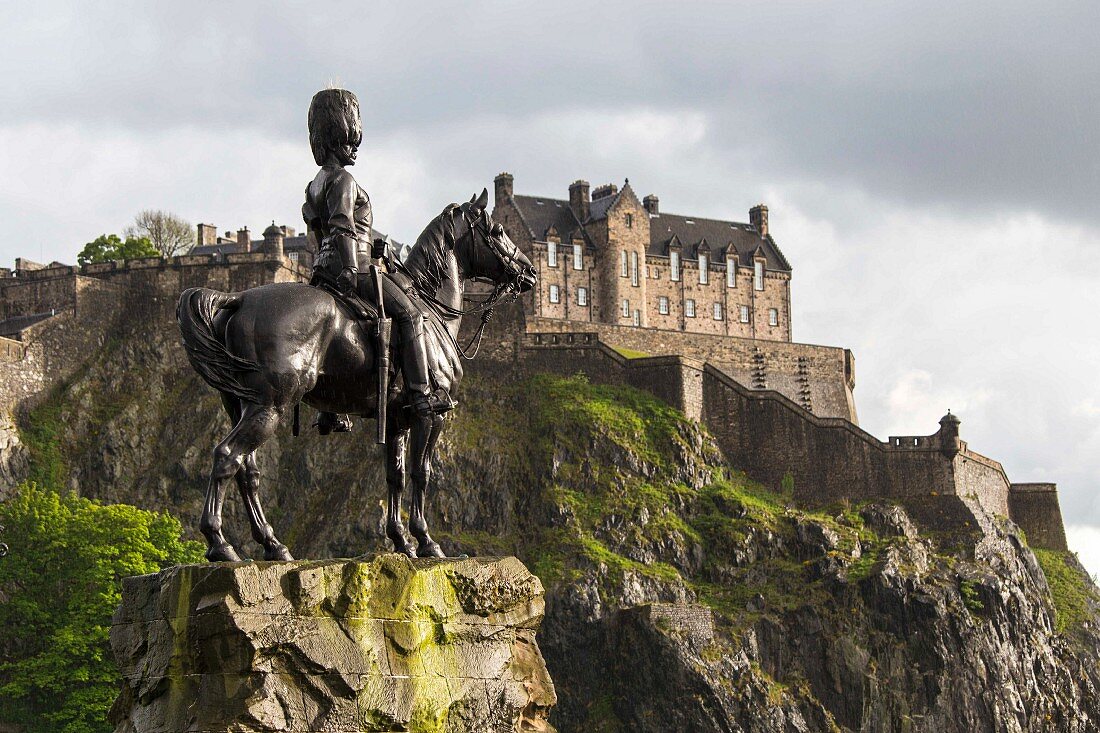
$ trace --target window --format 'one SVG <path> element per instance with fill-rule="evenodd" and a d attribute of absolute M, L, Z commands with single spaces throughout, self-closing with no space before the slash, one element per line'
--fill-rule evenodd
<path fill-rule="evenodd" d="M 549 299 L 551 303 L 560 303 L 560 289 L 558 285 L 551 284 L 549 287 Z"/>
<path fill-rule="evenodd" d="M 631 282 L 632 286 L 637 287 L 639 286 L 639 267 L 638 254 L 635 250 L 630 253 L 630 262 Z"/>
<path fill-rule="evenodd" d="M 680 253 L 674 251 L 670 253 L 670 279 L 673 281 L 680 281 Z"/>
<path fill-rule="evenodd" d="M 723 307 L 721 303 L 715 302 L 713 305 L 713 319 L 719 321 L 723 320 Z"/>
<path fill-rule="evenodd" d="M 739 319 L 741 323 L 750 323 L 750 311 L 748 305 L 741 305 L 740 308 L 740 319 Z"/>
<path fill-rule="evenodd" d="M 696 314 L 695 311 L 695 301 L 692 299 L 685 299 L 685 316 L 688 317 L 694 318 Z"/>
<path fill-rule="evenodd" d="M 583 270 L 583 249 L 581 244 L 575 243 L 573 246 L 573 270 Z"/>
<path fill-rule="evenodd" d="M 665 315 L 669 315 L 669 302 L 668 298 L 664 296 L 660 296 L 658 299 L 658 309 L 660 314 Z"/>
<path fill-rule="evenodd" d="M 698 256 L 699 272 L 699 284 L 708 284 L 708 257 L 706 253 L 700 252 Z"/>
<path fill-rule="evenodd" d="M 628 277 L 628 256 L 626 250 L 620 250 L 620 277 Z"/>
<path fill-rule="evenodd" d="M 769 326 L 779 326 L 778 310 L 772 307 L 769 311 Z"/>
<path fill-rule="evenodd" d="M 626 228 L 633 228 L 633 218 L 632 213 L 626 213 L 625 218 Z"/>
<path fill-rule="evenodd" d="M 658 280 L 660 279 L 660 269 L 655 267 L 654 267 L 649 270 L 653 279 Z"/>
<path fill-rule="evenodd" d="M 726 260 L 726 283 L 728 288 L 736 288 L 736 278 L 737 272 L 735 259 L 729 256 Z"/>
<path fill-rule="evenodd" d="M 558 267 L 558 244 L 555 242 L 547 242 L 547 259 L 549 267 Z"/>
<path fill-rule="evenodd" d="M 621 303 L 622 313 L 623 318 L 630 316 L 630 309 L 629 300 L 623 299 Z"/>
<path fill-rule="evenodd" d="M 641 326 L 641 317 L 640 310 L 636 309 L 633 312 L 633 326 Z"/>
<path fill-rule="evenodd" d="M 288 253 L 288 256 L 291 262 L 295 263 L 299 263 L 299 252 L 293 251 Z"/>
<path fill-rule="evenodd" d="M 761 260 L 754 261 L 754 289 L 760 291 L 764 290 L 764 264 Z"/>
<path fill-rule="evenodd" d="M 578 306 L 587 306 L 588 302 L 588 291 L 586 287 L 578 287 L 577 292 L 576 301 Z"/>

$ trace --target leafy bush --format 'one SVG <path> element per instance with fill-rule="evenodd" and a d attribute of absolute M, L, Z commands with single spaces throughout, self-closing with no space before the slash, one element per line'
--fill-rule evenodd
<path fill-rule="evenodd" d="M 28 733 L 94 733 L 111 730 L 105 719 L 120 684 L 108 643 L 110 619 L 121 598 L 121 581 L 124 577 L 150 573 L 175 564 L 202 561 L 202 548 L 198 543 L 180 540 L 181 524 L 172 516 L 127 505 L 105 505 L 73 495 L 63 495 L 24 483 L 11 500 L 0 505 L 0 520 L 11 553 L 0 561 L 0 719 L 22 724 Z"/>

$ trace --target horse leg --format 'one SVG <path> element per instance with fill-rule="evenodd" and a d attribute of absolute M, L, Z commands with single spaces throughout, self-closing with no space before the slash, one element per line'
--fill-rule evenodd
<path fill-rule="evenodd" d="M 251 528 L 253 539 L 264 548 L 264 560 L 279 560 L 288 561 L 294 559 L 286 546 L 277 540 L 274 530 L 266 518 L 258 496 L 260 474 L 254 451 L 245 455 L 243 466 L 236 475 L 237 486 L 246 508 Z"/>
<path fill-rule="evenodd" d="M 273 433 L 276 426 L 278 413 L 274 407 L 266 407 L 250 404 L 242 408 L 238 402 L 231 414 L 238 411 L 240 418 L 224 440 L 215 447 L 213 454 L 213 465 L 199 528 L 209 544 L 206 556 L 209 561 L 239 561 L 240 557 L 222 534 L 222 510 L 225 494 L 226 482 L 237 474 L 244 462 L 244 456 L 252 452 Z M 229 397 L 225 401 L 229 409 Z"/>
<path fill-rule="evenodd" d="M 401 498 L 405 487 L 407 447 L 409 438 L 409 427 L 401 422 L 400 411 L 395 410 L 388 413 L 386 429 L 386 477 L 388 492 L 388 499 L 386 513 L 386 534 L 393 543 L 395 551 L 402 553 L 411 558 L 417 557 L 416 549 L 406 536 L 401 517 Z"/>
<path fill-rule="evenodd" d="M 418 544 L 418 556 L 423 557 L 447 557 L 439 545 L 429 536 L 424 511 L 425 499 L 431 474 L 431 460 L 434 454 L 435 446 L 443 424 L 443 416 L 436 414 L 428 416 L 416 416 L 412 432 L 413 454 L 412 476 L 413 484 L 410 512 L 410 529 Z"/>

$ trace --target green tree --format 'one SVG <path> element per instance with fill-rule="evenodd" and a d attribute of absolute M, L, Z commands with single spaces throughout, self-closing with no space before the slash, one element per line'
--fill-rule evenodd
<path fill-rule="evenodd" d="M 91 242 L 87 243 L 78 255 L 77 260 L 79 265 L 117 260 L 159 256 L 159 252 L 147 237 L 128 237 L 123 241 L 115 234 L 103 234 Z"/>
<path fill-rule="evenodd" d="M 106 505 L 71 494 L 65 495 L 24 483 L 10 501 L 0 504 L 0 525 L 5 526 L 4 541 L 11 547 L 8 555 L 0 560 L 0 720 L 22 724 L 28 733 L 106 733 L 111 729 L 105 717 L 119 688 L 119 675 L 109 648 L 108 633 L 112 614 L 121 601 L 121 578 L 154 572 L 170 565 L 202 561 L 201 544 L 181 540 L 181 524 L 168 514 L 147 511 L 128 505 Z"/>

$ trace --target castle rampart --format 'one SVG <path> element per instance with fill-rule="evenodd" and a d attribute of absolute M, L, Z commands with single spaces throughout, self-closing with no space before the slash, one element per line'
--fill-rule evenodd
<path fill-rule="evenodd" d="M 732 464 L 772 489 L 793 488 L 793 500 L 815 506 L 892 497 L 916 508 L 913 516 L 926 518 L 926 529 L 965 529 L 976 532 L 989 523 L 989 515 L 1010 518 L 1026 530 L 1033 546 L 1065 550 L 1064 534 L 1053 484 L 1020 491 L 1011 485 L 1000 463 L 974 452 L 957 437 L 957 419 L 941 421 L 941 429 L 930 436 L 894 436 L 884 443 L 845 419 L 815 416 L 778 391 L 746 388 L 721 368 L 687 357 L 672 356 L 627 358 L 601 342 L 598 333 L 525 334 L 518 360 L 527 371 L 581 372 L 597 383 L 627 384 L 653 393 L 707 426 Z"/>

